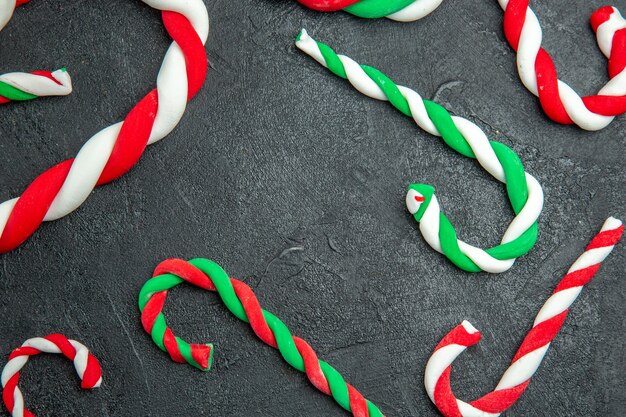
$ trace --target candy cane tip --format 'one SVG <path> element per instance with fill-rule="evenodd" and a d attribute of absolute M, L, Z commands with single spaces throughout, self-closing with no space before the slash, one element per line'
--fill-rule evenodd
<path fill-rule="evenodd" d="M 425 184 L 411 184 L 408 189 L 405 202 L 409 212 L 415 216 L 417 221 L 420 221 L 422 215 L 424 210 L 419 210 L 426 207 L 434 194 L 435 190 L 432 186 Z"/>
<path fill-rule="evenodd" d="M 302 28 L 298 34 L 295 41 L 297 45 L 298 42 L 306 40 L 310 38 L 306 29 Z"/>
<path fill-rule="evenodd" d="M 474 327 L 469 321 L 465 320 L 461 323 L 461 324 L 467 333 L 471 335 L 477 333 L 479 333 L 479 330 Z"/>
<path fill-rule="evenodd" d="M 613 13 L 620 13 L 615 7 L 611 6 L 604 6 L 601 7 L 593 13 L 590 20 L 593 30 L 596 31 L 599 26 L 604 23 L 608 21 Z"/>
<path fill-rule="evenodd" d="M 63 67 L 51 73 L 52 77 L 61 85 L 65 87 L 68 91 L 67 90 L 67 94 L 71 93 L 72 89 L 72 83 L 71 78 L 65 67 Z"/>
<path fill-rule="evenodd" d="M 616 218 L 611 216 L 612 217 L 607 218 L 603 226 L 603 229 L 614 229 L 618 228 L 623 225 L 622 221 Z"/>

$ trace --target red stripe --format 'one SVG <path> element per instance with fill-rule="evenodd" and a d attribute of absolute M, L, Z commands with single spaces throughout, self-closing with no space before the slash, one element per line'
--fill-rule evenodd
<path fill-rule="evenodd" d="M 600 268 L 601 264 L 595 264 L 583 269 L 575 271 L 566 275 L 559 283 L 552 294 L 571 288 L 583 286 L 590 282 L 596 273 Z"/>
<path fill-rule="evenodd" d="M 194 285 L 209 291 L 217 291 L 211 279 L 200 270 L 186 261 L 179 259 L 168 259 L 161 262 L 156 268 L 152 277 L 167 274 L 172 274 L 177 276 Z"/>
<path fill-rule="evenodd" d="M 311 9 L 324 12 L 331 12 L 340 10 L 350 6 L 362 0 L 297 0 L 298 2 Z"/>
<path fill-rule="evenodd" d="M 145 331 L 151 334 L 156 319 L 161 312 L 162 311 L 167 294 L 167 291 L 162 291 L 154 294 L 146 304 L 141 314 L 141 319 L 142 325 Z"/>
<path fill-rule="evenodd" d="M 436 347 L 434 351 L 436 351 L 443 347 L 453 344 L 456 344 L 468 347 L 473 345 L 479 342 L 481 338 L 480 332 L 476 332 L 471 334 L 467 331 L 463 325 L 458 325 L 447 334 L 440 342 Z"/>
<path fill-rule="evenodd" d="M 166 327 L 165 332 L 163 338 L 163 343 L 167 352 L 168 352 L 171 358 L 174 362 L 181 363 L 185 363 L 186 361 L 182 355 L 175 337 L 172 331 L 169 327 Z"/>
<path fill-rule="evenodd" d="M 542 107 L 547 116 L 552 120 L 558 123 L 565 124 L 571 124 L 573 122 L 567 113 L 559 95 L 558 84 L 558 77 L 554 63 L 548 53 L 542 48 L 540 48 L 535 63 L 535 69 L 539 99 Z"/>
<path fill-rule="evenodd" d="M 347 388 L 348 390 L 350 406 L 352 414 L 356 417 L 369 417 L 369 414 L 366 401 L 362 394 L 358 391 L 351 385 L 346 383 Z"/>
<path fill-rule="evenodd" d="M 296 347 L 303 358 L 305 366 L 305 371 L 310 382 L 319 390 L 327 395 L 331 395 L 330 387 L 328 382 L 320 367 L 318 358 L 315 352 L 307 342 L 298 337 L 293 337 Z"/>
<path fill-rule="evenodd" d="M 251 326 L 256 335 L 265 343 L 275 348 L 278 346 L 274 335 L 266 322 L 260 305 L 253 291 L 244 283 L 235 279 L 231 278 L 231 282 L 234 288 L 236 295 L 241 302 L 248 318 Z"/>
<path fill-rule="evenodd" d="M 169 11 L 162 11 L 163 22 L 168 32 L 173 39 L 181 48 L 185 57 L 188 82 L 188 100 L 194 97 L 201 88 L 206 77 L 208 63 L 205 48 L 197 33 L 189 21 L 182 15 L 178 13 Z"/>
<path fill-rule="evenodd" d="M 9 361 L 17 357 L 22 356 L 33 356 L 37 355 L 41 353 L 41 351 L 35 348 L 31 347 L 18 347 L 12 351 L 9 357 Z"/>
<path fill-rule="evenodd" d="M 610 246 L 614 246 L 620 239 L 624 231 L 624 226 L 623 224 L 618 227 L 619 228 L 603 231 L 594 237 L 587 247 L 586 251 L 593 249 Z"/>
<path fill-rule="evenodd" d="M 76 355 L 76 350 L 69 341 L 66 337 L 60 334 L 51 334 L 43 338 L 53 343 L 60 349 L 62 354 L 66 356 L 69 359 L 73 361 Z"/>
<path fill-rule="evenodd" d="M 510 46 L 516 51 L 517 51 L 525 19 L 528 6 L 528 0 L 524 0 L 518 1 L 514 0 L 510 0 L 505 10 L 503 23 L 505 36 Z"/>
<path fill-rule="evenodd" d="M 489 413 L 501 413 L 508 409 L 518 400 L 530 383 L 530 379 L 514 387 L 507 389 L 493 391 L 470 403 L 472 406 Z"/>
<path fill-rule="evenodd" d="M 82 379 L 81 386 L 84 389 L 89 389 L 94 388 L 100 379 L 102 375 L 102 371 L 99 362 L 92 354 L 88 354 L 87 361 L 87 365 Z"/>
<path fill-rule="evenodd" d="M 38 70 L 32 72 L 33 75 L 37 75 L 40 76 L 45 77 L 55 82 L 56 84 L 61 85 L 63 85 L 55 78 L 54 78 L 51 71 L 43 70 Z"/>
<path fill-rule="evenodd" d="M 14 249 L 24 242 L 39 226 L 42 222 L 50 206 L 54 200 L 67 176 L 72 165 L 73 159 L 69 159 L 49 169 L 37 177 L 27 188 L 17 202 L 10 215 L 4 230 L 0 238 L 0 253 L 4 253 Z"/>
<path fill-rule="evenodd" d="M 0 96 L 0 105 L 3 104 L 5 104 L 10 102 L 12 101 L 7 98 L 2 96 Z"/>
<path fill-rule="evenodd" d="M 19 371 L 9 379 L 4 387 L 2 395 L 4 403 L 9 412 L 12 413 L 14 406 L 14 392 L 16 387 L 19 380 L 20 375 Z"/>
<path fill-rule="evenodd" d="M 582 97 L 583 103 L 591 112 L 606 116 L 618 116 L 626 112 L 626 96 L 616 96 L 596 95 L 590 96 Z"/>
<path fill-rule="evenodd" d="M 610 58 L 609 59 L 609 74 L 612 79 L 626 69 L 626 29 L 621 29 L 616 32 L 613 38 Z"/>
<path fill-rule="evenodd" d="M 111 154 L 98 180 L 97 185 L 105 184 L 118 178 L 130 170 L 138 161 L 146 148 L 153 126 L 158 106 L 157 90 L 153 90 L 147 95 L 133 108 L 124 121 Z"/>
<path fill-rule="evenodd" d="M 460 411 L 455 397 L 452 391 L 450 383 L 451 366 L 448 366 L 440 376 L 435 386 L 433 395 L 435 404 L 440 413 L 446 417 L 463 417 Z"/>
<path fill-rule="evenodd" d="M 552 341 L 562 326 L 568 314 L 568 310 L 566 310 L 561 313 L 539 324 L 531 329 L 522 342 L 511 363 L 517 362 L 517 360 L 531 352 L 541 348 Z"/>

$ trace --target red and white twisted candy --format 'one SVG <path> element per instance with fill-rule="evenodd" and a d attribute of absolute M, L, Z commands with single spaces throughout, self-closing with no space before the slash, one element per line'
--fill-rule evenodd
<path fill-rule="evenodd" d="M 525 87 L 539 98 L 542 108 L 550 119 L 560 124 L 575 124 L 583 129 L 591 131 L 599 130 L 610 124 L 614 117 L 626 113 L 626 21 L 616 8 L 608 6 L 600 8 L 591 16 L 591 25 L 596 34 L 600 49 L 609 60 L 609 75 L 611 79 L 596 95 L 581 97 L 567 84 L 559 79 L 552 58 L 542 47 L 542 30 L 536 15 L 528 6 L 530 0 L 497 0 L 504 11 L 504 31 L 508 42 L 517 53 L 517 64 L 519 75 Z"/>
<path fill-rule="evenodd" d="M 142 0 L 150 6 L 163 11 L 162 16 L 165 27 L 174 41 L 166 53 L 157 80 L 157 88 L 149 93 L 130 111 L 125 120 L 103 129 L 85 143 L 74 159 L 67 160 L 47 170 L 33 181 L 20 197 L 3 202 L 0 206 L 0 253 L 14 249 L 27 239 L 39 226 L 42 222 L 56 220 L 70 213 L 82 204 L 96 186 L 108 183 L 126 173 L 140 158 L 147 146 L 161 140 L 173 130 L 183 115 L 187 103 L 200 89 L 204 81 L 207 69 L 207 62 L 204 44 L 208 36 L 209 23 L 207 10 L 202 0 Z"/>
<path fill-rule="evenodd" d="M 3 369 L 1 378 L 3 389 L 3 400 L 12 417 L 35 417 L 32 413 L 25 408 L 23 396 L 18 386 L 20 371 L 27 362 L 30 357 L 43 353 L 49 353 L 62 354 L 73 361 L 76 371 L 81 381 L 81 388 L 90 389 L 99 387 L 102 382 L 102 371 L 98 361 L 83 344 L 59 334 L 53 334 L 43 337 L 38 337 L 29 339 L 11 353 L 9 360 Z"/>
<path fill-rule="evenodd" d="M 539 312 L 532 328 L 521 344 L 510 365 L 493 391 L 474 401 L 467 403 L 455 397 L 450 384 L 452 365 L 456 358 L 469 347 L 479 342 L 480 334 L 467 320 L 447 334 L 435 349 L 427 364 L 425 374 L 425 388 L 431 400 L 445 417 L 494 417 L 510 408 L 521 396 L 529 384 L 531 378 L 537 371 L 550 345 L 565 321 L 569 308 L 579 295 L 584 285 L 589 283 L 624 232 L 622 222 L 614 218 L 609 218 L 605 222 L 599 234 L 595 236 L 584 252 L 574 263 Z"/>
<path fill-rule="evenodd" d="M 72 92 L 71 78 L 64 68 L 53 72 L 47 71 L 35 71 L 31 73 L 16 72 L 0 75 L 0 104 L 4 104 L 14 100 L 27 100 L 38 97 L 49 96 L 58 96 L 67 95 Z M 30 0 L 0 0 L 0 31 L 4 28 L 10 19 L 16 7 L 28 2 Z M 3 94 L 3 90 L 9 90 L 9 94 Z"/>

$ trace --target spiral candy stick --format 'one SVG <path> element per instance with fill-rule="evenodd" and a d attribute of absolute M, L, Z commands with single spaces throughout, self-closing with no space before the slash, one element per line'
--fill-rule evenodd
<path fill-rule="evenodd" d="M 0 75 L 0 104 L 4 104 L 12 101 L 24 101 L 46 96 L 58 96 L 67 95 L 72 92 L 71 78 L 64 68 L 53 72 L 47 71 L 35 71 L 31 73 L 25 73 L 17 72 Z M 0 0 L 0 29 L 1 31 L 11 18 L 15 7 L 28 2 L 30 0 Z"/>
<path fill-rule="evenodd" d="M 302 4 L 309 8 L 319 11 L 328 12 L 343 10 L 356 16 L 364 18 L 377 18 L 386 17 L 392 20 L 403 22 L 415 21 L 424 17 L 431 13 L 441 4 L 443 0 L 297 0 Z"/>
<path fill-rule="evenodd" d="M 211 367 L 212 345 L 198 345 L 190 344 L 175 336 L 166 323 L 162 311 L 168 290 L 186 281 L 203 289 L 217 292 L 229 311 L 242 321 L 249 323 L 256 335 L 265 343 L 279 350 L 285 361 L 301 372 L 305 372 L 311 383 L 319 390 L 333 397 L 338 404 L 346 410 L 359 417 L 382 417 L 380 410 L 353 387 L 346 383 L 338 371 L 324 361 L 318 359 L 316 353 L 306 341 L 292 335 L 284 323 L 272 313 L 262 309 L 252 289 L 243 282 L 229 277 L 219 265 L 207 259 L 195 259 L 188 262 L 177 259 L 169 259 L 158 265 L 152 278 L 145 283 L 139 294 L 139 306 L 143 326 L 160 349 L 167 352 L 175 362 L 186 362 L 205 371 Z"/>
<path fill-rule="evenodd" d="M 20 245 L 37 229 L 42 222 L 56 220 L 68 214 L 80 206 L 87 198 L 95 187 L 110 182 L 126 173 L 140 158 L 147 146 L 161 140 L 173 130 L 183 115 L 187 103 L 200 89 L 204 81 L 207 69 L 206 53 L 204 47 L 208 35 L 209 25 L 207 10 L 202 0 L 142 0 L 148 5 L 162 11 L 162 18 L 168 32 L 174 41 L 167 51 L 157 79 L 157 88 L 148 93 L 130 112 L 124 121 L 105 128 L 86 142 L 74 159 L 67 160 L 44 172 L 31 183 L 20 197 L 3 202 L 0 206 L 0 253 L 9 251 Z"/>
<path fill-rule="evenodd" d="M 379 100 L 389 100 L 394 107 L 413 119 L 421 128 L 434 135 L 441 136 L 446 144 L 466 157 L 475 158 L 483 168 L 499 181 L 506 184 L 509 199 L 516 215 L 503 237 L 501 244 L 485 250 L 475 247 L 457 239 L 455 230 L 446 216 L 442 214 L 433 187 L 421 183 L 409 186 L 406 202 L 409 210 L 420 224 L 420 231 L 430 246 L 447 257 L 461 269 L 471 272 L 485 271 L 495 273 L 506 271 L 512 266 L 516 258 L 528 252 L 536 242 L 538 226 L 536 222 L 543 206 L 543 191 L 536 179 L 524 171 L 523 165 L 513 150 L 501 143 L 488 140 L 484 132 L 469 120 L 450 115 L 442 106 L 421 98 L 418 93 L 406 87 L 399 86 L 375 68 L 359 64 L 344 55 L 338 55 L 327 45 L 317 42 L 303 30 L 295 43 L 298 47 L 336 75 L 348 80 L 361 93 Z"/>
<path fill-rule="evenodd" d="M 504 11 L 504 30 L 508 43 L 517 53 L 517 64 L 519 75 L 525 87 L 538 98 L 544 111 L 551 120 L 563 124 L 575 124 L 586 130 L 594 131 L 604 128 L 617 116 L 626 112 L 626 21 L 616 8 L 608 6 L 600 8 L 591 16 L 591 25 L 596 34 L 600 49 L 609 60 L 609 75 L 611 79 L 596 95 L 581 98 L 569 85 L 558 79 L 556 69 L 552 58 L 542 47 L 542 30 L 536 15 L 528 5 L 530 0 L 497 0 Z"/>
<path fill-rule="evenodd" d="M 90 389 L 100 387 L 102 380 L 102 372 L 98 361 L 88 350 L 84 345 L 74 340 L 68 339 L 60 334 L 53 334 L 46 336 L 29 339 L 11 353 L 9 360 L 2 371 L 1 380 L 3 388 L 3 400 L 12 417 L 35 417 L 32 413 L 25 409 L 23 396 L 18 386 L 20 371 L 27 362 L 30 357 L 43 353 L 49 353 L 62 354 L 73 361 L 76 371 L 81 381 L 81 388 Z"/>
<path fill-rule="evenodd" d="M 452 391 L 450 377 L 454 360 L 469 347 L 479 342 L 480 334 L 467 320 L 447 334 L 435 349 L 427 364 L 425 374 L 425 385 L 427 393 L 436 406 L 445 417 L 494 417 L 510 408 L 521 396 L 529 384 L 531 378 L 537 371 L 550 345 L 563 325 L 570 307 L 581 292 L 584 286 L 589 283 L 599 269 L 603 261 L 611 252 L 623 234 L 624 228 L 621 221 L 609 217 L 605 222 L 599 234 L 595 236 L 584 252 L 574 263 L 539 312 L 532 328 L 525 338 L 495 390 L 470 403 L 457 399 Z"/>

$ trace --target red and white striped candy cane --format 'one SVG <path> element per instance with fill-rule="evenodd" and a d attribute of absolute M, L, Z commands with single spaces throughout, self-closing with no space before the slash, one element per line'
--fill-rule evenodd
<path fill-rule="evenodd" d="M 208 65 L 204 45 L 208 37 L 209 27 L 208 12 L 202 0 L 142 0 L 146 4 L 161 11 L 165 27 L 174 41 L 165 55 L 157 80 L 157 87 L 149 93 L 130 111 L 125 120 L 101 130 L 84 144 L 75 158 L 66 160 L 42 173 L 27 187 L 20 197 L 8 200 L 0 204 L 0 253 L 12 250 L 25 241 L 44 222 L 61 218 L 78 208 L 89 196 L 95 187 L 113 181 L 130 170 L 140 158 L 147 146 L 164 138 L 175 128 L 184 113 L 187 103 L 200 89 L 204 81 Z"/>
<path fill-rule="evenodd" d="M 620 239 L 624 230 L 622 222 L 614 218 L 609 218 L 605 222 L 599 234 L 595 236 L 584 252 L 574 263 L 539 312 L 532 328 L 520 346 L 510 365 L 493 391 L 474 401 L 467 403 L 455 397 L 450 384 L 450 377 L 454 360 L 469 347 L 479 342 L 481 334 L 466 320 L 446 335 L 435 349 L 427 364 L 425 374 L 425 388 L 431 400 L 445 417 L 494 417 L 505 411 L 515 403 L 524 392 L 541 363 L 550 345 L 565 321 L 569 308 L 579 295 L 584 285 L 588 284 L 599 269 L 603 260 L 610 254 L 614 246 Z"/>
<path fill-rule="evenodd" d="M 30 73 L 18 72 L 14 72 L 0 75 L 0 105 L 13 101 L 18 101 L 31 100 L 38 97 L 49 96 L 58 96 L 67 95 L 72 92 L 71 78 L 65 69 L 60 69 L 53 72 L 47 71 L 35 71 Z M 10 19 L 16 7 L 28 2 L 30 0 L 0 0 L 0 31 L 4 28 Z"/>
<path fill-rule="evenodd" d="M 62 354 L 73 361 L 76 371 L 81 381 L 81 388 L 88 389 L 99 387 L 102 381 L 102 372 L 99 362 L 88 350 L 84 345 L 74 340 L 68 339 L 60 334 L 52 334 L 44 337 L 37 337 L 26 340 L 23 344 L 12 352 L 7 363 L 2 371 L 1 380 L 3 388 L 3 400 L 12 417 L 35 417 L 32 413 L 25 408 L 22 393 L 17 385 L 20 377 L 20 371 L 27 362 L 30 357 L 43 353 L 49 353 Z"/>
<path fill-rule="evenodd" d="M 591 18 L 591 25 L 596 34 L 599 47 L 603 53 L 609 60 L 609 75 L 611 79 L 596 95 L 581 97 L 567 84 L 559 79 L 552 58 L 542 47 L 542 30 L 536 15 L 529 7 L 529 0 L 497 0 L 504 11 L 504 30 L 507 41 L 517 53 L 517 62 L 518 72 L 522 82 L 529 91 L 539 98 L 542 108 L 549 118 L 558 123 L 565 124 L 575 124 L 586 130 L 594 131 L 604 128 L 617 116 L 626 112 L 626 21 L 615 7 L 605 6 L 596 11 Z"/>

